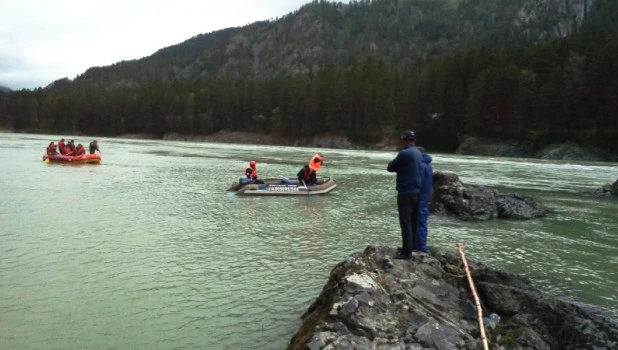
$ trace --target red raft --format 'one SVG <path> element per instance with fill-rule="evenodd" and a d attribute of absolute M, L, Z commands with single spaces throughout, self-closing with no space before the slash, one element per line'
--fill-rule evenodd
<path fill-rule="evenodd" d="M 99 154 L 87 154 L 78 156 L 56 155 L 51 155 L 43 154 L 43 161 L 47 163 L 53 163 L 76 164 L 85 164 L 89 163 L 93 164 L 97 164 L 101 162 L 101 158 Z"/>

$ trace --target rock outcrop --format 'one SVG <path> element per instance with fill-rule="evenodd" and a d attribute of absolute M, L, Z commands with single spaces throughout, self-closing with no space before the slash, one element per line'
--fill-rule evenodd
<path fill-rule="evenodd" d="M 459 154 L 477 156 L 536 158 L 552 160 L 594 161 L 616 161 L 616 157 L 599 148 L 586 145 L 580 145 L 570 142 L 549 145 L 541 149 L 534 149 L 531 144 L 526 143 L 522 141 L 510 140 L 502 140 L 477 137 L 466 137 L 454 153 Z"/>
<path fill-rule="evenodd" d="M 463 220 L 486 220 L 494 218 L 519 219 L 529 219 L 546 216 L 549 211 L 543 204 L 536 199 L 515 194 L 501 194 L 497 191 L 483 186 L 469 185 L 464 185 L 455 173 L 441 172 L 434 172 L 432 197 L 430 207 L 431 212 L 436 214 L 451 215 Z"/>
<path fill-rule="evenodd" d="M 430 247 L 430 254 L 414 252 L 411 260 L 392 260 L 396 248 L 368 246 L 363 253 L 355 253 L 334 267 L 327 282 L 319 296 L 302 316 L 302 322 L 287 349 L 333 350 L 344 349 L 482 349 L 476 310 L 459 256 Z M 481 299 L 484 316 L 494 316 L 485 326 L 491 349 L 618 349 L 618 322 L 591 308 L 561 300 L 536 289 L 528 279 L 490 268 L 482 264 L 469 262 L 473 278 Z"/>
<path fill-rule="evenodd" d="M 582 194 L 587 195 L 592 195 L 602 197 L 618 197 L 618 178 L 613 184 L 609 184 L 609 183 L 599 188 L 592 191 L 583 191 Z"/>

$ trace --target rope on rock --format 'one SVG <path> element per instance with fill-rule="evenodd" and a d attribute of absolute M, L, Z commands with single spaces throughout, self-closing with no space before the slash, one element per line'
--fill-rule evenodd
<path fill-rule="evenodd" d="M 469 284 L 471 290 L 474 298 L 477 310 L 478 319 L 481 337 L 483 344 L 484 349 L 488 350 L 488 344 L 483 323 L 482 309 L 474 283 L 471 276 L 467 261 L 464 254 L 463 249 L 460 243 L 457 243 L 457 247 L 461 257 L 465 269 Z"/>

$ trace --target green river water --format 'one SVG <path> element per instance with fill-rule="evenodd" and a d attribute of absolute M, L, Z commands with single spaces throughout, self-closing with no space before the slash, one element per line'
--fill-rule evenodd
<path fill-rule="evenodd" d="M 239 177 L 249 160 L 257 160 L 260 177 L 292 177 L 317 150 L 308 148 L 98 138 L 103 160 L 100 165 L 48 165 L 41 160 L 45 146 L 61 136 L 0 133 L 0 349 L 162 348 L 243 349 L 284 349 L 299 324 L 301 315 L 321 291 L 333 266 L 349 255 L 371 245 L 399 246 L 400 238 L 395 199 L 395 176 L 384 169 L 395 152 L 320 149 L 326 160 L 320 172 L 333 178 L 338 187 L 328 195 L 308 197 L 240 197 L 225 191 Z M 455 250 L 457 241 L 464 244 L 467 258 L 525 275 L 557 295 L 602 307 L 615 316 L 618 312 L 618 199 L 586 197 L 575 194 L 578 190 L 593 189 L 618 178 L 618 164 L 479 157 L 433 154 L 433 170 L 456 172 L 465 184 L 488 185 L 504 193 L 514 192 L 537 197 L 552 210 L 547 218 L 523 221 L 464 222 L 433 216 L 429 220 L 429 245 Z M 76 143 L 88 144 L 92 139 L 76 137 Z"/>

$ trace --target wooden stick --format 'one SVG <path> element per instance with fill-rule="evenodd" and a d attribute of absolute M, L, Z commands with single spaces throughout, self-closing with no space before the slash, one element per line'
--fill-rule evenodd
<path fill-rule="evenodd" d="M 483 323 L 482 311 L 479 298 L 478 297 L 474 283 L 472 279 L 470 271 L 461 244 L 457 243 L 457 247 L 464 265 L 468 280 L 475 302 L 477 310 L 477 316 L 479 324 L 480 331 L 481 337 L 483 344 L 484 349 L 489 350 L 487 340 Z"/>

